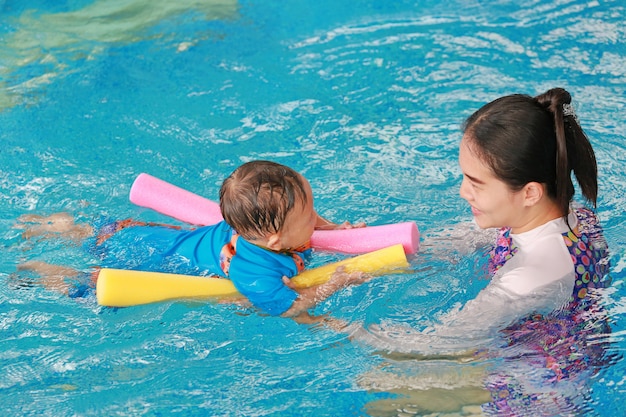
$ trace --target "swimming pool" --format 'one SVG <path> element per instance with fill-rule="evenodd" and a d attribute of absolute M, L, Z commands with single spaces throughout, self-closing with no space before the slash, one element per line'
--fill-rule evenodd
<path fill-rule="evenodd" d="M 27 276 L 15 273 L 17 264 L 34 258 L 86 268 L 95 262 L 78 247 L 67 242 L 42 241 L 24 242 L 13 225 L 19 214 L 68 211 L 86 220 L 100 215 L 165 220 L 159 215 L 128 203 L 130 184 L 143 171 L 215 199 L 222 179 L 242 162 L 262 157 L 292 166 L 310 178 L 319 212 L 332 220 L 363 220 L 371 225 L 416 220 L 426 243 L 432 232 L 469 219 L 471 213 L 458 195 L 460 175 L 456 160 L 461 121 L 481 105 L 497 96 L 517 92 L 535 94 L 557 85 L 572 91 L 583 126 L 596 148 L 600 172 L 599 212 L 613 255 L 613 286 L 604 302 L 612 320 L 609 352 L 614 358 L 587 379 L 574 409 L 586 415 L 623 416 L 625 329 L 624 248 L 626 215 L 624 142 L 626 97 L 625 8 L 620 1 L 479 2 L 453 1 L 330 1 L 304 2 L 88 0 L 64 1 L 0 1 L 0 109 L 0 179 L 2 255 L 0 274 L 0 396 L 6 415 L 158 415 L 325 416 L 368 415 L 367 405 L 391 395 L 362 383 L 375 371 L 388 368 L 388 359 L 339 333 L 264 316 L 242 307 L 211 303 L 170 302 L 122 309 L 101 308 L 93 299 L 74 301 L 29 284 Z M 487 283 L 479 277 L 483 258 L 475 253 L 463 254 L 461 246 L 440 258 L 428 245 L 412 260 L 416 273 L 383 277 L 336 294 L 315 310 L 355 323 L 397 323 L 420 327 L 469 298 Z M 450 361 L 405 361 L 398 376 L 408 388 L 414 375 L 445 385 L 442 367 L 457 375 L 487 364 L 479 360 L 467 366 Z M 337 260 L 341 255 L 317 254 L 312 265 Z"/>

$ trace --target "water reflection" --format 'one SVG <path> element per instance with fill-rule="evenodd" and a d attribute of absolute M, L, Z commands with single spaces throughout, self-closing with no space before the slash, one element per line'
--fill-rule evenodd
<path fill-rule="evenodd" d="M 237 0 L 99 0 L 80 9 L 74 11 L 51 13 L 44 13 L 34 10 L 27 10 L 11 23 L 13 31 L 0 39 L 0 110 L 18 104 L 22 94 L 48 83 L 68 69 L 67 60 L 91 60 L 111 45 L 123 45 L 163 36 L 163 34 L 150 32 L 162 21 L 188 15 L 190 19 L 201 20 L 225 19 L 235 17 L 237 10 Z M 178 41 L 176 51 L 181 52 L 190 47 L 197 39 Z M 30 68 L 26 77 L 16 73 L 20 68 Z"/>
<path fill-rule="evenodd" d="M 377 352 L 383 359 L 382 365 L 360 377 L 358 381 L 360 386 L 382 397 L 367 404 L 368 415 L 387 416 L 430 413 L 460 413 L 464 415 L 520 416 L 527 415 L 593 415 L 592 385 L 599 375 L 623 359 L 610 332 L 614 323 L 604 305 L 610 289 L 595 289 L 588 294 L 584 304 L 572 309 L 568 306 L 548 314 L 526 317 L 500 331 L 498 338 L 480 348 L 467 350 L 456 354 L 442 355 Z"/>

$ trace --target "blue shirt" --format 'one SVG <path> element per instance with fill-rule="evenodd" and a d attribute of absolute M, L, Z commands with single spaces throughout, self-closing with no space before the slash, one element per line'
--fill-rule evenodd
<path fill-rule="evenodd" d="M 94 245 L 96 251 L 102 259 L 104 267 L 151 271 L 184 273 L 194 275 L 213 274 L 230 278 L 239 292 L 248 298 L 253 305 L 272 315 L 280 315 L 289 309 L 299 294 L 283 284 L 282 276 L 293 277 L 299 272 L 298 264 L 303 265 L 310 251 L 278 253 L 255 245 L 240 237 L 236 238 L 235 253 L 230 260 L 230 267 L 224 268 L 224 249 L 231 241 L 235 232 L 228 224 L 223 221 L 215 225 L 200 227 L 193 230 L 184 230 L 164 226 L 134 225 L 118 230 L 100 244 Z"/>

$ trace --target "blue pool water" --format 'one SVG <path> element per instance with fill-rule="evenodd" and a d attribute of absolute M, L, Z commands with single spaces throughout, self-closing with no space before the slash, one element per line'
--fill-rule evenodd
<path fill-rule="evenodd" d="M 362 324 L 398 324 L 421 328 L 470 298 L 485 285 L 482 253 L 463 252 L 464 241 L 443 249 L 428 239 L 439 230 L 471 219 L 467 205 L 457 196 L 461 178 L 456 158 L 462 120 L 483 104 L 501 95 L 520 92 L 534 95 L 559 85 L 571 91 L 582 123 L 596 149 L 600 174 L 599 212 L 612 253 L 613 285 L 604 302 L 613 331 L 597 341 L 608 346 L 604 365 L 550 396 L 571 404 L 562 415 L 624 416 L 626 291 L 624 287 L 626 202 L 626 156 L 624 143 L 626 99 L 626 9 L 622 1 L 559 0 L 518 2 L 321 0 L 317 2 L 225 0 L 74 0 L 65 2 L 0 0 L 0 239 L 0 398 L 5 415 L 94 416 L 133 415 L 292 416 L 409 415 L 418 411 L 408 405 L 402 414 L 382 408 L 394 389 L 407 391 L 453 385 L 451 375 L 460 375 L 480 386 L 480 369 L 500 361 L 496 358 L 465 364 L 445 359 L 396 363 L 341 333 L 261 315 L 252 310 L 227 304 L 171 302 L 120 309 L 101 308 L 93 298 L 76 301 L 27 283 L 33 277 L 15 271 L 19 263 L 39 259 L 87 270 L 95 262 L 79 246 L 66 241 L 23 240 L 13 225 L 21 214 L 66 211 L 86 221 L 101 215 L 165 221 L 169 219 L 128 203 L 130 184 L 143 171 L 215 200 L 222 179 L 243 161 L 268 158 L 294 167 L 311 179 L 319 212 L 327 218 L 381 224 L 415 220 L 422 231 L 422 251 L 411 260 L 416 272 L 378 278 L 361 286 L 343 290 L 318 306 L 315 312 Z M 342 255 L 317 253 L 312 266 L 340 259 Z M 396 379 L 376 380 L 392 367 Z M 530 404 L 526 416 L 540 415 Z"/>

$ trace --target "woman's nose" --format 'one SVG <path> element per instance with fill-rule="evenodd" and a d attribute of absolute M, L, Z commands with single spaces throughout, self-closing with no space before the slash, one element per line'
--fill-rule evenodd
<path fill-rule="evenodd" d="M 466 200 L 469 200 L 471 196 L 469 192 L 469 187 L 465 178 L 464 178 L 461 183 L 459 190 L 460 197 Z"/>

